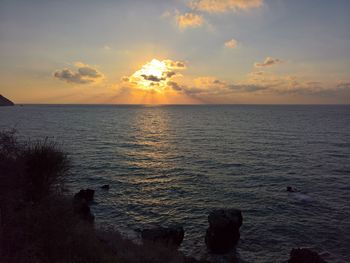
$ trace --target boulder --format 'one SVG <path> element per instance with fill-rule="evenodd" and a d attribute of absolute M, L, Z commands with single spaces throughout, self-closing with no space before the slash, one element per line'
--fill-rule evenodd
<path fill-rule="evenodd" d="M 104 184 L 106 185 L 101 186 L 101 189 L 105 190 L 109 190 L 110 187 L 109 184 Z"/>
<path fill-rule="evenodd" d="M 90 209 L 88 201 L 87 201 L 83 199 L 78 199 L 80 200 L 74 200 L 74 210 L 75 212 L 82 220 L 87 221 L 91 223 L 93 223 L 95 218 Z"/>
<path fill-rule="evenodd" d="M 288 262 L 289 263 L 326 263 L 317 253 L 309 249 L 305 248 L 299 248 L 297 249 L 292 249 L 292 251 L 290 253 L 290 258 Z"/>
<path fill-rule="evenodd" d="M 237 209 L 219 209 L 211 212 L 208 217 L 209 227 L 206 232 L 205 241 L 207 248 L 213 253 L 218 254 L 222 254 L 227 253 L 233 249 L 239 241 L 240 235 L 239 228 L 241 227 L 243 220 L 241 211 Z"/>
<path fill-rule="evenodd" d="M 170 247 L 179 247 L 181 244 L 183 240 L 184 236 L 184 231 L 183 227 L 179 226 L 172 226 L 174 227 L 163 228 L 165 227 L 160 227 L 149 229 L 145 229 L 141 231 L 141 236 L 143 241 L 147 241 L 159 243 L 165 246 Z"/>
<path fill-rule="evenodd" d="M 84 200 L 88 202 L 92 202 L 93 200 L 95 191 L 91 189 L 83 189 L 81 190 L 77 193 L 74 195 L 74 200 Z"/>
<path fill-rule="evenodd" d="M 8 99 L 1 95 L 0 96 L 0 106 L 14 106 L 14 103 Z"/>

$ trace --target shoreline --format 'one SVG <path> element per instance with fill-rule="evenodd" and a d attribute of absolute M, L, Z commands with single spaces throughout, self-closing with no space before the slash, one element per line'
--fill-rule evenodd
<path fill-rule="evenodd" d="M 244 259 L 237 258 L 234 248 L 239 240 L 239 229 L 242 224 L 242 216 L 240 210 L 234 209 L 212 211 L 208 218 L 209 223 L 205 242 L 208 248 L 213 253 L 207 253 L 204 258 L 196 259 L 185 255 L 176 249 L 181 245 L 185 233 L 182 226 L 174 228 L 164 228 L 160 226 L 156 229 L 142 230 L 143 244 L 136 244 L 130 240 L 125 238 L 117 231 L 106 231 L 95 227 L 94 220 L 95 216 L 91 213 L 90 206 L 94 199 L 94 190 L 83 189 L 73 196 L 68 197 L 63 194 L 64 184 L 70 168 L 70 162 L 66 154 L 54 143 L 48 141 L 28 142 L 18 143 L 14 132 L 0 132 L 0 188 L 2 195 L 0 200 L 1 220 L 0 229 L 2 233 L 0 257 L 6 262 L 78 262 L 75 258 L 85 259 L 81 262 L 128 262 L 132 263 L 151 262 L 157 263 L 172 262 L 196 263 L 219 262 L 245 262 Z M 297 249 L 291 251 L 291 263 L 300 261 L 293 261 L 293 257 L 313 258 L 325 263 L 318 254 L 306 249 Z M 33 261 L 26 260 L 31 257 Z M 23 238 L 18 240 L 18 235 Z"/>

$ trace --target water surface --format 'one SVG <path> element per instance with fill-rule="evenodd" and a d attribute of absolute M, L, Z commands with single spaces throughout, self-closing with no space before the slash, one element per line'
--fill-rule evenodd
<path fill-rule="evenodd" d="M 0 107 L 0 128 L 16 128 L 22 137 L 39 138 L 50 137 L 61 143 L 73 160 L 72 175 L 69 180 L 69 186 L 73 191 L 87 187 L 96 188 L 96 203 L 93 208 L 98 224 L 117 227 L 126 233 L 151 225 L 182 224 L 187 232 L 181 249 L 189 254 L 198 255 L 205 253 L 204 240 L 208 213 L 212 208 L 231 207 L 239 208 L 243 211 L 244 221 L 241 231 L 241 241 L 237 248 L 241 258 L 249 262 L 280 262 L 287 259 L 291 248 L 305 246 L 310 247 L 323 254 L 330 262 L 349 262 L 350 222 L 350 106 L 122 106 L 26 105 L 22 107 Z M 305 196 L 289 194 L 284 189 L 289 185 L 299 188 Z M 111 184 L 108 192 L 98 189 L 102 184 Z"/>

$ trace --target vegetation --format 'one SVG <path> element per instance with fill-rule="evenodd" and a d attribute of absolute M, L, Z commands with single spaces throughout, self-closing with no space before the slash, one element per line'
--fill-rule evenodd
<path fill-rule="evenodd" d="M 65 153 L 61 151 L 57 144 L 46 140 L 34 142 L 18 142 L 14 131 L 0 132 L 0 262 L 30 263 L 81 262 L 107 262 L 130 263 L 153 262 L 157 263 L 172 262 L 198 262 L 194 259 L 184 257 L 180 252 L 174 251 L 160 245 L 152 244 L 137 245 L 130 241 L 125 239 L 116 231 L 104 231 L 96 230 L 93 224 L 82 220 L 75 212 L 72 198 L 63 194 L 64 181 L 69 174 L 70 163 Z"/>

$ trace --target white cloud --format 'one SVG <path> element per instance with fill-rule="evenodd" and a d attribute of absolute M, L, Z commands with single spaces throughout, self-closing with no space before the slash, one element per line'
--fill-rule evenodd
<path fill-rule="evenodd" d="M 234 49 L 235 48 L 238 46 L 238 41 L 234 39 L 232 39 L 227 41 L 224 43 L 224 44 L 226 48 Z"/>

